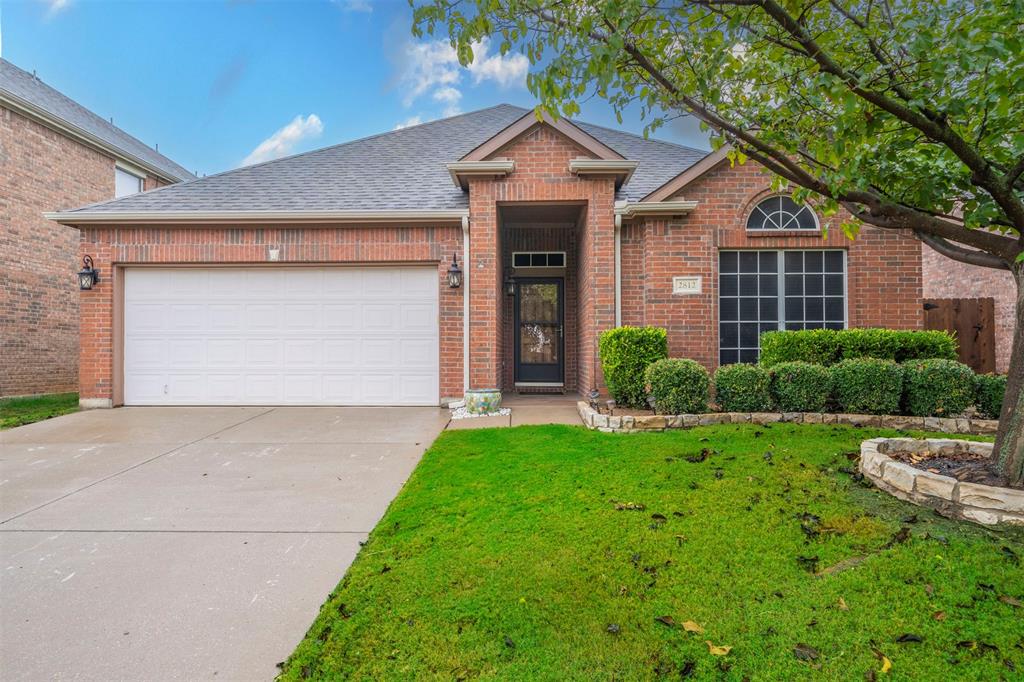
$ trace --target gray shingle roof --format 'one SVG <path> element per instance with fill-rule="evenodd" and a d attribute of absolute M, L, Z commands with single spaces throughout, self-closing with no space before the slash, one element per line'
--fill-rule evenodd
<path fill-rule="evenodd" d="M 121 153 L 128 160 L 136 160 L 153 167 L 169 178 L 176 180 L 195 179 L 194 175 L 173 161 L 44 83 L 34 75 L 23 70 L 4 59 L 0 59 L 0 94 L 6 95 L 16 102 L 20 100 L 59 122 L 81 130 L 97 139 L 103 144 Z"/>
<path fill-rule="evenodd" d="M 230 171 L 79 209 L 91 213 L 109 213 L 265 211 L 271 212 L 314 211 L 440 211 L 468 209 L 467 195 L 452 180 L 444 164 L 457 160 L 529 112 L 524 108 L 505 104 Z M 707 152 L 578 122 L 585 131 L 639 165 L 630 182 L 620 190 L 618 199 L 638 200 L 705 156 Z"/>

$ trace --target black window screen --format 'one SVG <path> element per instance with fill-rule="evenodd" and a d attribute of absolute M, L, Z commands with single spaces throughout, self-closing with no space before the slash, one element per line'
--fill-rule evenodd
<path fill-rule="evenodd" d="M 720 255 L 719 282 L 720 303 L 719 318 L 720 364 L 757 361 L 759 354 L 759 335 L 764 332 L 781 329 L 840 328 L 845 327 L 845 254 L 841 251 L 722 251 Z"/>

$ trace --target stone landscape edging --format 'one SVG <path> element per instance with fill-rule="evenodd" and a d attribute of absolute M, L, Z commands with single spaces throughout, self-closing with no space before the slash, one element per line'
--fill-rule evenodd
<path fill-rule="evenodd" d="M 689 428 L 707 425 L 733 423 L 749 423 L 760 424 L 777 423 L 840 424 L 856 426 L 978 435 L 995 435 L 999 421 L 963 417 L 955 418 L 852 414 L 785 412 L 719 412 L 700 414 L 660 415 L 644 415 L 640 416 L 600 414 L 585 401 L 577 401 L 577 409 L 584 424 L 588 429 L 617 433 L 647 432 Z"/>
<path fill-rule="evenodd" d="M 859 469 L 863 475 L 881 489 L 900 499 L 933 509 L 947 517 L 963 519 L 984 525 L 1006 524 L 1024 525 L 1024 490 L 1020 490 L 960 481 L 954 478 L 923 470 L 893 459 L 881 450 L 890 445 L 896 445 L 909 452 L 933 452 L 941 454 L 945 448 L 954 451 L 959 449 L 986 456 L 991 455 L 993 444 L 947 439 L 874 438 L 862 442 Z"/>

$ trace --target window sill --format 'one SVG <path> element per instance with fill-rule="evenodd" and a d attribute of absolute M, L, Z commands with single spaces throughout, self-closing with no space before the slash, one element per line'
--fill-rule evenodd
<path fill-rule="evenodd" d="M 820 230 L 781 230 L 777 231 L 765 230 L 746 230 L 745 233 L 748 238 L 763 238 L 786 237 L 815 237 L 824 238 L 824 233 Z"/>

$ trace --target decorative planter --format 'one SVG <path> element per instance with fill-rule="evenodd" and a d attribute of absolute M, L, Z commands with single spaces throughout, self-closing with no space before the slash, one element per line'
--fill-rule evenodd
<path fill-rule="evenodd" d="M 894 459 L 888 455 L 896 452 L 939 455 L 968 452 L 982 456 L 990 456 L 994 445 L 961 440 L 935 439 L 878 438 L 863 441 L 861 447 L 860 471 L 879 488 L 898 498 L 933 509 L 947 517 L 966 520 L 985 525 L 1003 524 L 1024 525 L 1024 490 L 1013 489 L 960 481 L 954 478 L 919 469 Z"/>
<path fill-rule="evenodd" d="M 466 392 L 465 397 L 465 406 L 467 411 L 472 414 L 488 414 L 498 412 L 501 406 L 502 396 L 501 391 L 497 389 L 474 389 Z"/>

